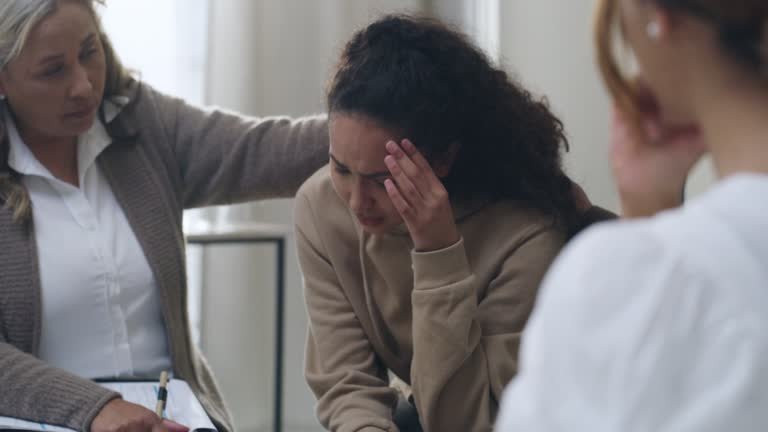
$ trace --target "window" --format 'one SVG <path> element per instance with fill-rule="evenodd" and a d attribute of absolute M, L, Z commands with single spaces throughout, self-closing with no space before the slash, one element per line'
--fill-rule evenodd
<path fill-rule="evenodd" d="M 182 98 L 194 104 L 202 104 L 205 100 L 205 81 L 208 13 L 208 0 L 130 0 L 132 1 L 109 2 L 101 12 L 104 27 L 111 39 L 119 56 L 126 66 L 138 72 L 142 80 L 149 83 L 159 90 Z"/>

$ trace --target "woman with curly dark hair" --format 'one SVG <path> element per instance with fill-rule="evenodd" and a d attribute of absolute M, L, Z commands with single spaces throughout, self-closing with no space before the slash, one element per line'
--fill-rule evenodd
<path fill-rule="evenodd" d="M 421 430 L 445 432 L 491 430 L 503 386 L 515 375 L 518 344 L 541 278 L 579 219 L 571 183 L 561 170 L 560 150 L 567 146 L 561 122 L 539 101 L 490 62 L 465 36 L 432 19 L 388 15 L 355 34 L 346 46 L 328 92 L 330 119 L 330 164 L 315 174 L 299 191 L 296 212 L 296 233 L 310 319 L 305 377 L 318 399 L 318 416 L 323 425 L 333 431 Z M 410 409 L 419 416 L 411 427 L 399 416 Z M 410 385 L 395 390 L 395 377 Z"/>

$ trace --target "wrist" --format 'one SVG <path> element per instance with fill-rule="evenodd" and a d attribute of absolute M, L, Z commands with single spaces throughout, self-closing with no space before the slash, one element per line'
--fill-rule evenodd
<path fill-rule="evenodd" d="M 108 392 L 98 400 L 98 402 L 90 409 L 86 415 L 82 430 L 87 431 L 94 429 L 94 423 L 98 423 L 97 418 L 101 417 L 99 420 L 103 419 L 104 410 L 109 411 L 108 406 L 114 406 L 115 401 L 121 401 L 123 400 L 121 395 L 115 392 Z"/>
<path fill-rule="evenodd" d="M 644 195 L 638 194 L 621 194 L 621 199 L 622 217 L 627 218 L 635 218 L 650 217 L 660 212 L 681 206 L 683 202 L 681 189 L 676 191 L 668 191 L 661 193 L 657 193 Z"/>
<path fill-rule="evenodd" d="M 460 239 L 459 232 L 455 231 L 449 235 L 431 236 L 435 238 L 428 238 L 427 236 L 423 236 L 416 235 L 412 236 L 414 244 L 414 251 L 416 252 L 423 253 L 437 251 L 447 248 L 456 244 Z"/>
<path fill-rule="evenodd" d="M 414 250 L 411 254 L 412 263 L 414 275 L 414 289 L 418 291 L 444 287 L 454 284 L 471 276 L 471 272 L 463 241 L 460 237 L 457 242 L 445 248 L 433 251 L 425 252 L 421 252 Z"/>

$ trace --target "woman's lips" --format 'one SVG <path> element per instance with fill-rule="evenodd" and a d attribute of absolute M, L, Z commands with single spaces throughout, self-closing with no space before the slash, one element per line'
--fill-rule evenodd
<path fill-rule="evenodd" d="M 358 219 L 362 225 L 367 226 L 374 226 L 379 225 L 383 222 L 383 218 L 381 217 L 366 217 L 358 215 Z"/>
<path fill-rule="evenodd" d="M 79 110 L 70 112 L 66 114 L 65 115 L 66 118 L 77 119 L 84 119 L 88 117 L 95 111 L 95 107 L 90 107 Z"/>

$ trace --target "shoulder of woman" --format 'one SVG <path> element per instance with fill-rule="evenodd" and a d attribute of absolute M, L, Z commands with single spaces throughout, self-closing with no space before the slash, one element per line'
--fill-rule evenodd
<path fill-rule="evenodd" d="M 331 180 L 329 165 L 326 164 L 309 177 L 301 186 L 296 195 L 297 201 L 306 201 L 313 207 L 327 203 L 327 199 L 338 198 L 333 187 Z"/>
<path fill-rule="evenodd" d="M 295 204 L 295 220 L 298 227 L 311 223 L 320 229 L 334 221 L 343 222 L 349 217 L 349 212 L 344 204 L 338 196 L 332 185 L 329 166 L 324 165 L 304 182 L 297 192 Z M 353 223 L 350 219 L 349 224 Z"/>
<path fill-rule="evenodd" d="M 457 209 L 458 215 L 457 220 L 465 232 L 483 236 L 482 232 L 489 232 L 490 235 L 503 239 L 505 243 L 513 242 L 520 243 L 542 235 L 552 236 L 565 238 L 565 232 L 555 224 L 553 218 L 536 209 L 516 201 L 502 200 L 473 207 L 473 211 L 465 211 L 461 208 Z"/>
<path fill-rule="evenodd" d="M 555 260 L 543 282 L 540 294 L 540 303 L 547 307 L 588 310 L 597 314 L 604 312 L 608 316 L 625 311 L 629 305 L 645 302 L 661 302 L 670 295 L 669 287 L 692 286 L 692 281 L 700 277 L 687 260 L 684 253 L 658 231 L 651 220 L 608 222 L 588 229 L 570 242 Z"/>
<path fill-rule="evenodd" d="M 138 79 L 131 79 L 126 84 L 121 91 L 108 97 L 111 102 L 124 105 L 124 112 L 132 117 L 148 117 L 156 119 L 159 114 L 169 114 L 169 112 L 177 110 L 179 106 L 186 104 L 182 99 L 162 92 L 156 89 L 151 85 Z"/>

